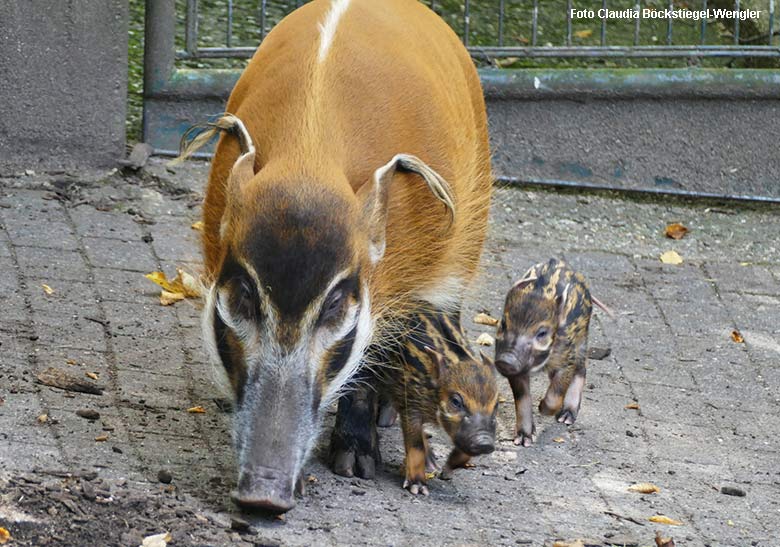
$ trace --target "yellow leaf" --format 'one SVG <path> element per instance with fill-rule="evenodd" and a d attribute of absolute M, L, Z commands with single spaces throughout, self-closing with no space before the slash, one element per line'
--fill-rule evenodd
<path fill-rule="evenodd" d="M 507 401 L 508 400 L 504 397 L 499 397 L 498 399 L 498 403 L 506 403 Z"/>
<path fill-rule="evenodd" d="M 637 410 L 640 408 L 639 404 L 635 402 L 633 402 L 628 404 L 623 408 L 627 409 L 630 409 Z"/>
<path fill-rule="evenodd" d="M 206 413 L 206 411 L 204 407 L 199 405 L 187 409 L 187 412 L 190 413 L 201 414 Z"/>
<path fill-rule="evenodd" d="M 660 492 L 660 488 L 652 483 L 640 483 L 632 485 L 627 489 L 630 491 L 645 494 L 657 493 Z"/>
<path fill-rule="evenodd" d="M 48 415 L 44 413 L 45 414 L 42 414 L 37 417 L 37 421 L 42 424 L 47 422 L 48 420 Z"/>
<path fill-rule="evenodd" d="M 86 372 L 85 375 L 91 379 L 96 381 L 99 379 L 99 375 L 97 373 L 91 372 Z"/>
<path fill-rule="evenodd" d="M 552 441 L 556 443 L 564 443 L 565 441 L 566 440 L 561 437 L 557 437 L 552 439 Z"/>
<path fill-rule="evenodd" d="M 553 547 L 584 547 L 584 544 L 582 540 L 576 540 L 572 542 L 558 541 L 553 542 Z"/>
<path fill-rule="evenodd" d="M 593 29 L 583 29 L 585 30 L 581 30 L 574 32 L 574 36 L 582 39 L 590 37 L 593 33 Z"/>
<path fill-rule="evenodd" d="M 656 523 L 665 524 L 675 526 L 682 526 L 683 524 L 682 522 L 672 519 L 666 516 L 660 515 L 655 515 L 651 517 L 650 516 L 649 521 Z"/>
<path fill-rule="evenodd" d="M 108 434 L 104 434 L 102 435 L 96 436 L 94 440 L 97 442 L 103 442 L 107 441 L 109 437 Z"/>
<path fill-rule="evenodd" d="M 55 292 L 53 288 L 46 284 L 42 284 L 43 291 L 44 291 L 46 295 L 51 295 Z"/>
<path fill-rule="evenodd" d="M 727 519 L 727 525 L 732 527 L 734 526 L 734 522 L 733 521 L 729 519 L 728 521 Z"/>
<path fill-rule="evenodd" d="M 478 345 L 487 346 L 492 346 L 494 342 L 494 341 L 493 337 L 486 333 L 481 333 L 483 334 L 480 334 L 476 341 Z"/>
<path fill-rule="evenodd" d="M 170 292 L 166 290 L 162 290 L 160 296 L 160 304 L 164 306 L 168 306 L 173 304 L 184 299 L 185 295 L 181 293 L 176 293 Z"/>
<path fill-rule="evenodd" d="M 157 534 L 145 537 L 142 541 L 141 547 L 166 547 L 168 543 L 172 541 L 172 535 L 168 532 L 164 532 L 166 533 Z"/>
<path fill-rule="evenodd" d="M 204 225 L 203 221 L 197 221 L 191 225 L 191 229 L 202 232 L 204 229 Z"/>
<path fill-rule="evenodd" d="M 7 542 L 12 540 L 12 538 L 9 531 L 5 528 L 4 527 L 0 527 L 0 544 L 6 544 Z"/>
<path fill-rule="evenodd" d="M 679 265 L 683 263 L 683 258 L 675 251 L 671 250 L 663 253 L 660 257 L 661 262 L 665 264 Z"/>
<path fill-rule="evenodd" d="M 426 480 L 430 480 L 436 477 L 436 472 L 426 472 L 425 475 Z"/>
<path fill-rule="evenodd" d="M 145 275 L 146 278 L 155 283 L 164 289 L 174 293 L 174 291 L 164 272 L 157 271 Z"/>
<path fill-rule="evenodd" d="M 744 343 L 744 338 L 741 333 L 737 330 L 733 330 L 731 334 L 731 338 L 733 342 L 738 343 Z"/>
<path fill-rule="evenodd" d="M 666 226 L 664 233 L 666 237 L 677 240 L 682 239 L 686 235 L 689 230 L 687 227 L 680 223 L 673 223 Z"/>

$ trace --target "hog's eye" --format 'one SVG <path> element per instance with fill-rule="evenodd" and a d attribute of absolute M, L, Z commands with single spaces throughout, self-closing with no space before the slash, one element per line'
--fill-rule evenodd
<path fill-rule="evenodd" d="M 455 410 L 460 411 L 464 409 L 464 403 L 461 395 L 457 393 L 453 393 L 450 397 L 450 404 Z"/>
<path fill-rule="evenodd" d="M 241 279 L 235 286 L 234 299 L 236 310 L 245 317 L 253 317 L 255 314 L 257 305 L 254 287 L 248 279 Z"/>
<path fill-rule="evenodd" d="M 323 323 L 331 322 L 339 318 L 344 307 L 344 303 L 346 299 L 346 293 L 337 286 L 327 297 L 323 305 L 319 321 Z"/>

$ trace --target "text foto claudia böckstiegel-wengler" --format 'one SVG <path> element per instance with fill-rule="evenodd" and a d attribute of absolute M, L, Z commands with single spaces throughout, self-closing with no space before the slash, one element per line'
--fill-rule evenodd
<path fill-rule="evenodd" d="M 682 8 L 676 9 L 658 9 L 650 8 L 636 9 L 632 8 L 617 10 L 603 8 L 598 10 L 582 9 L 570 9 L 570 15 L 571 19 L 591 19 L 595 18 L 604 19 L 685 19 L 691 20 L 712 19 L 736 19 L 743 20 L 760 18 L 761 10 L 747 10 L 707 9 L 695 10 Z"/>

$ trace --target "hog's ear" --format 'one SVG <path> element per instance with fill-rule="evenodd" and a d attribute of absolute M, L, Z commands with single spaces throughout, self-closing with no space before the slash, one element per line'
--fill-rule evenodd
<path fill-rule="evenodd" d="M 424 346 L 424 350 L 433 360 L 436 365 L 434 372 L 437 381 L 446 375 L 447 369 L 447 364 L 444 356 L 432 348 L 428 346 Z"/>
<path fill-rule="evenodd" d="M 449 184 L 434 170 L 418 158 L 407 154 L 398 154 L 388 163 L 376 170 L 371 180 L 365 183 L 359 190 L 357 194 L 363 210 L 363 219 L 368 232 L 370 259 L 374 265 L 384 256 L 386 241 L 385 237 L 390 187 L 396 171 L 416 173 L 422 177 L 432 194 L 446 206 L 450 216 L 451 221 L 454 217 L 454 198 Z"/>
<path fill-rule="evenodd" d="M 241 154 L 234 164 L 231 170 L 229 181 L 231 187 L 241 186 L 253 178 L 255 174 L 254 166 L 256 157 L 256 151 L 252 139 L 243 123 L 236 116 L 231 116 L 230 124 L 226 130 L 237 137 L 240 147 Z"/>
<path fill-rule="evenodd" d="M 558 312 L 558 322 L 559 326 L 563 326 L 566 322 L 566 314 L 565 312 L 570 291 L 571 283 L 568 283 L 565 288 L 562 295 L 556 296 L 556 301 Z"/>

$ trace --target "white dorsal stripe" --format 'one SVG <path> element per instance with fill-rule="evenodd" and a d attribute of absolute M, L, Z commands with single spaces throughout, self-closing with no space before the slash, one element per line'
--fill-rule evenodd
<path fill-rule="evenodd" d="M 349 6 L 350 0 L 333 0 L 330 8 L 323 22 L 319 24 L 320 30 L 320 34 L 319 61 L 322 62 L 326 57 L 329 49 L 333 41 L 337 27 L 342 16 Z"/>

